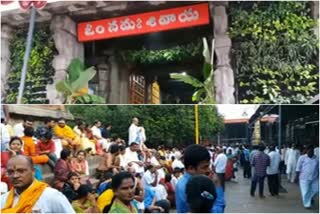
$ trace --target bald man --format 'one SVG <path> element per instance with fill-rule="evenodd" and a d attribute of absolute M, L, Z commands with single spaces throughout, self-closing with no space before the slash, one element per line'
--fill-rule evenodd
<path fill-rule="evenodd" d="M 138 118 L 134 117 L 132 120 L 132 123 L 130 127 L 129 128 L 129 137 L 128 144 L 130 145 L 131 143 L 135 143 L 140 144 L 139 135 L 139 134 L 141 130 L 139 126 L 138 127 L 139 122 Z"/>
<path fill-rule="evenodd" d="M 39 181 L 34 178 L 34 168 L 32 160 L 28 156 L 17 155 L 12 158 L 8 161 L 7 168 L 7 172 L 10 182 L 14 187 L 8 192 L 1 197 L 1 212 L 4 213 L 75 213 L 71 205 L 66 197 L 60 192 L 48 186 L 48 184 Z"/>

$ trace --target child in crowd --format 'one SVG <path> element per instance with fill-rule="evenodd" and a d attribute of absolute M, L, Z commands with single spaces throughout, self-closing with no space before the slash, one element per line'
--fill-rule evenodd
<path fill-rule="evenodd" d="M 53 169 L 57 161 L 57 158 L 55 154 L 55 145 L 52 139 L 52 134 L 51 132 L 47 132 L 41 136 L 39 141 L 36 146 L 37 152 L 39 154 L 48 156 L 49 159 L 47 164 Z"/>
<path fill-rule="evenodd" d="M 73 172 L 70 172 L 68 175 L 68 180 L 63 186 L 62 192 L 67 198 L 70 202 L 71 204 L 74 200 L 78 199 L 78 194 L 77 192 L 81 184 L 80 183 L 80 178 L 78 174 Z"/>
<path fill-rule="evenodd" d="M 77 191 L 78 195 L 78 199 L 73 201 L 72 204 L 73 207 L 77 214 L 78 213 L 99 213 L 101 212 L 97 205 L 95 194 L 93 193 L 93 189 L 88 185 L 80 185 L 79 189 Z"/>
<path fill-rule="evenodd" d="M 211 210 L 216 198 L 215 186 L 213 182 L 209 177 L 202 175 L 196 175 L 191 178 L 188 182 L 186 186 L 186 190 L 187 202 L 189 205 L 190 209 L 192 213 L 211 213 Z"/>

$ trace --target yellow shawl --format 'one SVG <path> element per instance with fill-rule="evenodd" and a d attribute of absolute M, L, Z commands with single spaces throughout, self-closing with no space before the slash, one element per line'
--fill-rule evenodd
<path fill-rule="evenodd" d="M 60 126 L 56 125 L 54 128 L 54 131 L 55 135 L 56 135 L 61 138 L 67 139 L 71 139 L 71 140 L 75 138 L 76 136 L 76 135 L 72 129 L 69 126 L 65 125 L 62 129 Z"/>
<path fill-rule="evenodd" d="M 3 213 L 31 213 L 34 206 L 45 189 L 48 185 L 45 183 L 35 180 L 34 181 L 25 191 L 24 190 L 20 196 L 18 203 L 14 206 L 13 207 L 15 189 L 13 188 L 10 190 L 5 206 L 1 211 Z"/>

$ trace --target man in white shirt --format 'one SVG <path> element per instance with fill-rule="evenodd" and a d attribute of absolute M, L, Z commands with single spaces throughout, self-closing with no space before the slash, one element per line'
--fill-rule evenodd
<path fill-rule="evenodd" d="M 180 169 L 184 169 L 185 167 L 181 160 L 180 161 L 180 157 L 178 158 L 173 157 L 172 159 L 174 159 L 172 163 L 172 169 L 179 168 Z"/>
<path fill-rule="evenodd" d="M 129 145 L 134 142 L 138 144 L 140 143 L 139 136 L 139 132 L 141 131 L 139 125 L 138 127 L 139 122 L 138 118 L 134 117 L 132 120 L 132 123 L 129 128 L 129 142 L 128 140 Z"/>
<path fill-rule="evenodd" d="M 292 146 L 289 146 L 290 149 L 286 152 L 287 166 L 286 172 L 287 176 L 288 182 L 294 183 L 295 175 L 296 171 L 296 166 L 298 159 L 300 155 L 300 153 L 298 149 L 297 150 L 296 145 Z"/>
<path fill-rule="evenodd" d="M 223 153 L 223 149 L 219 148 L 218 149 L 218 154 L 214 161 L 213 166 L 214 164 L 215 171 L 220 181 L 221 185 L 223 188 L 224 191 L 225 189 L 225 171 L 227 163 L 227 156 Z"/>
<path fill-rule="evenodd" d="M 0 125 L 1 133 L 1 151 L 6 151 L 4 150 L 8 149 L 8 145 L 10 140 L 10 135 L 8 130 L 5 125 L 4 120 L 5 119 L 1 118 L 1 127 Z"/>
<path fill-rule="evenodd" d="M 33 119 L 28 117 L 29 118 L 25 118 L 24 117 L 23 122 L 16 124 L 13 129 L 14 129 L 14 135 L 18 137 L 23 137 L 24 135 L 24 131 L 25 127 L 33 127 Z"/>
<path fill-rule="evenodd" d="M 1 197 L 1 212 L 20 213 L 75 213 L 71 205 L 66 197 L 62 193 L 57 190 L 50 187 L 45 183 L 38 181 L 34 179 L 34 167 L 31 158 L 26 156 L 19 155 L 12 158 L 8 161 L 7 168 L 7 172 L 9 179 L 10 183 L 13 185 L 13 189 L 12 189 Z M 13 194 L 13 202 L 9 204 L 8 197 Z"/>
<path fill-rule="evenodd" d="M 138 173 L 142 175 L 144 172 L 144 163 L 139 160 L 137 151 L 139 148 L 138 144 L 134 143 L 132 143 L 127 149 L 126 147 L 125 153 L 123 156 L 123 160 L 124 164 L 128 169 L 128 167 L 132 167 L 134 168 L 136 173 Z"/>
<path fill-rule="evenodd" d="M 164 186 L 161 184 L 159 184 L 159 174 L 157 170 L 157 167 L 151 164 L 152 165 L 147 166 L 147 170 L 144 174 L 142 180 L 143 180 L 143 184 L 144 186 L 148 186 L 155 191 L 155 200 L 157 201 L 164 200 L 166 199 L 168 195 L 166 190 Z"/>
<path fill-rule="evenodd" d="M 278 174 L 279 170 L 279 166 L 281 159 L 281 157 L 279 153 L 275 151 L 275 146 L 273 145 L 269 147 L 270 151 L 268 155 L 269 155 L 270 159 L 270 164 L 267 168 L 267 174 L 269 190 L 271 196 L 277 196 L 279 192 L 279 187 L 280 187 Z"/>

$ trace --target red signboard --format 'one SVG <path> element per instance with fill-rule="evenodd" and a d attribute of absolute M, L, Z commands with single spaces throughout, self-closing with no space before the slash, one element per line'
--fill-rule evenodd
<path fill-rule="evenodd" d="M 195 26 L 209 24 L 209 10 L 208 3 L 199 4 L 193 5 L 170 9 L 144 13 L 140 14 L 106 19 L 88 22 L 80 23 L 78 25 L 78 40 L 82 42 L 96 40 L 106 39 L 126 36 L 150 33 Z"/>

